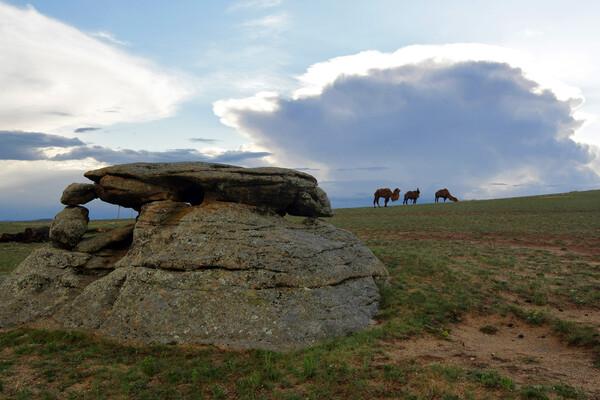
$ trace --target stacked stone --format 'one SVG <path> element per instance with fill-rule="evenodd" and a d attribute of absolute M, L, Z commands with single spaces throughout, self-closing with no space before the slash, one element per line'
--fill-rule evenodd
<path fill-rule="evenodd" d="M 388 276 L 385 267 L 354 235 L 317 219 L 333 215 L 328 198 L 312 176 L 293 170 L 277 168 L 244 168 L 220 164 L 198 163 L 142 164 L 115 165 L 84 174 L 95 184 L 71 184 L 65 190 L 60 201 L 67 206 L 53 221 L 50 231 L 53 246 L 34 251 L 0 287 L 0 328 L 51 317 L 64 328 L 79 328 L 124 340 L 134 340 L 146 343 L 207 343 L 243 348 L 282 350 L 308 346 L 322 339 L 347 334 L 366 327 L 377 312 L 379 297 L 377 283 L 384 283 Z M 97 197 L 107 202 L 133 208 L 141 212 L 134 224 L 87 237 L 88 211 L 83 205 Z M 284 218 L 285 214 L 309 217 L 301 225 Z"/>
<path fill-rule="evenodd" d="M 67 206 L 56 215 L 50 227 L 49 236 L 52 243 L 55 247 L 67 249 L 72 249 L 80 242 L 87 230 L 89 219 L 89 210 L 81 205 L 89 202 L 97 197 L 95 184 L 72 183 L 63 192 L 60 202 Z"/>

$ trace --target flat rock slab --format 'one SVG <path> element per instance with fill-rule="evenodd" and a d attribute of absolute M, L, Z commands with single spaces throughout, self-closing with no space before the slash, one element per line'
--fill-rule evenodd
<path fill-rule="evenodd" d="M 310 175 L 295 170 L 279 168 L 246 168 L 222 164 L 195 162 L 187 163 L 138 163 L 113 166 L 87 172 L 85 176 L 97 184 L 96 192 L 101 199 L 107 202 L 139 210 L 144 204 L 155 201 L 169 200 L 199 205 L 206 199 L 247 204 L 271 209 L 281 214 L 286 214 L 314 217 L 326 217 L 332 215 L 329 199 L 323 190 L 318 187 L 316 179 Z"/>

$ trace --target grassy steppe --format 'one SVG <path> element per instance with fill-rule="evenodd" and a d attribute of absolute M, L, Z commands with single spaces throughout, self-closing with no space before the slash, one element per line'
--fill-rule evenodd
<path fill-rule="evenodd" d="M 261 351 L 232 352 L 208 346 L 125 346 L 82 333 L 26 328 L 0 331 L 0 398 L 83 399 L 128 398 L 139 399 L 306 399 L 337 398 L 350 399 L 395 398 L 418 399 L 493 399 L 600 398 L 600 242 L 600 190 L 557 195 L 487 201 L 338 210 L 331 222 L 358 235 L 390 269 L 391 284 L 382 290 L 382 306 L 375 325 L 363 332 L 331 341 L 306 350 L 284 354 Z M 36 245 L 0 244 L 0 274 L 11 271 Z M 1 223 L 0 232 L 23 229 L 23 223 Z M 103 226 L 120 222 L 97 222 Z"/>

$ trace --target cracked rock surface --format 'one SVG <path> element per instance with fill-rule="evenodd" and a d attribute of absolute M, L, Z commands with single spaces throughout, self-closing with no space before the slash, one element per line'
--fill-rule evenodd
<path fill-rule="evenodd" d="M 292 222 L 271 206 L 234 201 L 224 201 L 210 196 L 195 206 L 176 198 L 150 196 L 139 202 L 140 214 L 134 224 L 85 238 L 72 246 L 73 250 L 48 247 L 35 251 L 0 286 L 0 328 L 49 319 L 61 327 L 86 330 L 118 339 L 147 343 L 202 343 L 241 348 L 284 350 L 306 347 L 327 338 L 348 334 L 367 327 L 378 310 L 379 296 L 378 283 L 385 283 L 388 275 L 384 266 L 354 235 L 317 219 L 309 218 L 302 222 Z M 167 185 L 168 179 L 158 178 L 152 181 Z M 126 195 L 138 193 L 139 185 Z M 101 179 L 109 175 L 92 172 Z"/>

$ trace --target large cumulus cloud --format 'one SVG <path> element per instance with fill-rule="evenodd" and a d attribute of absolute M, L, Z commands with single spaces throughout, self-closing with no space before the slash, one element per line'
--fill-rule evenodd
<path fill-rule="evenodd" d="M 317 90 L 311 90 L 304 96 L 301 89 L 288 99 L 273 93 L 264 93 L 248 99 L 222 101 L 215 104 L 215 111 L 225 123 L 250 136 L 256 144 L 275 153 L 277 160 L 319 168 L 321 177 L 334 198 L 345 200 L 337 205 L 349 205 L 352 198 L 364 201 L 380 185 L 399 186 L 404 190 L 420 187 L 428 193 L 445 186 L 451 187 L 462 196 L 473 197 L 537 192 L 550 189 L 554 191 L 589 187 L 600 182 L 597 174 L 588 167 L 593 158 L 590 148 L 574 142 L 571 137 L 581 124 L 574 116 L 575 100 L 559 100 L 551 90 L 543 88 L 525 75 L 521 69 L 499 61 L 447 61 L 430 58 L 418 62 L 367 69 L 358 74 L 339 74 Z"/>

